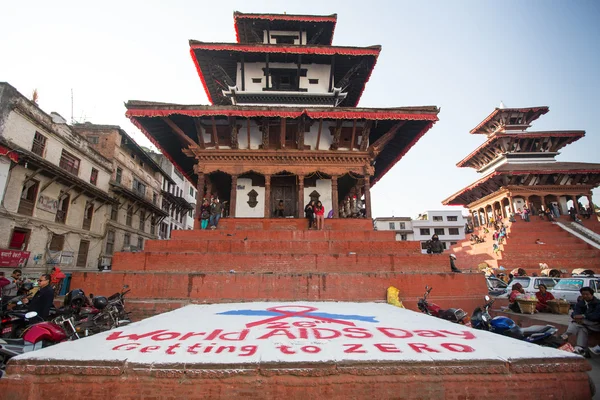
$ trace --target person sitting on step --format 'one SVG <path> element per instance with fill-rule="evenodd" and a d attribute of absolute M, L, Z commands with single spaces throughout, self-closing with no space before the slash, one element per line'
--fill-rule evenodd
<path fill-rule="evenodd" d="M 567 330 L 561 337 L 566 341 L 571 334 L 576 334 L 576 341 L 575 352 L 579 354 L 585 355 L 588 342 L 589 331 L 600 332 L 600 301 L 594 295 L 594 290 L 589 287 L 582 287 L 580 290 L 581 297 L 577 302 L 571 315 L 572 321 L 569 325 Z"/>

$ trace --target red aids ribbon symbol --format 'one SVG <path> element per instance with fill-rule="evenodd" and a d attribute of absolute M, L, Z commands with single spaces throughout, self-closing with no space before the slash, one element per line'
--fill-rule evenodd
<path fill-rule="evenodd" d="M 276 312 L 282 315 L 246 324 L 247 329 L 248 328 L 273 322 L 288 318 L 295 317 L 309 318 L 322 321 L 323 322 L 336 323 L 351 326 L 355 326 L 355 324 L 351 322 L 329 318 L 310 315 L 308 313 L 319 310 L 317 308 L 308 306 L 301 306 L 292 305 L 288 306 L 281 306 L 269 308 L 266 309 L 267 311 Z M 290 311 L 284 309 L 295 309 Z"/>

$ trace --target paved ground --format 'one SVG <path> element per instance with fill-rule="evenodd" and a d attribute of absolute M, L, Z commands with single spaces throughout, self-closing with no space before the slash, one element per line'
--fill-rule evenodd
<path fill-rule="evenodd" d="M 588 360 L 592 366 L 592 371 L 587 372 L 592 379 L 596 387 L 596 395 L 592 398 L 595 400 L 600 400 L 600 356 L 592 356 L 592 358 Z"/>

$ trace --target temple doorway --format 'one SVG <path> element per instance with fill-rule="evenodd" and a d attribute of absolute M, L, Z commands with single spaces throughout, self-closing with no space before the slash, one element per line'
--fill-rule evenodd
<path fill-rule="evenodd" d="M 208 174 L 206 183 L 207 191 L 206 198 L 217 197 L 222 205 L 224 218 L 229 216 L 230 197 L 232 180 L 230 175 L 220 171 L 216 171 Z"/>
<path fill-rule="evenodd" d="M 277 217 L 276 211 L 278 208 L 280 201 L 283 201 L 284 209 L 283 217 L 294 217 L 297 215 L 298 197 L 298 191 L 296 179 L 296 176 L 281 176 L 275 175 L 271 177 L 271 217 Z"/>

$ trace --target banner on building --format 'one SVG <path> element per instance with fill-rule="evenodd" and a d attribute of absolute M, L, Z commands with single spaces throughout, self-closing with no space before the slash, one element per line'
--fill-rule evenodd
<path fill-rule="evenodd" d="M 54 199 L 43 195 L 40 195 L 37 204 L 37 208 L 38 208 L 51 213 L 56 213 L 58 208 L 58 199 Z"/>
<path fill-rule="evenodd" d="M 0 267 L 10 267 L 21 268 L 25 267 L 30 254 L 30 252 L 26 251 L 9 250 L 5 249 L 0 249 Z"/>

